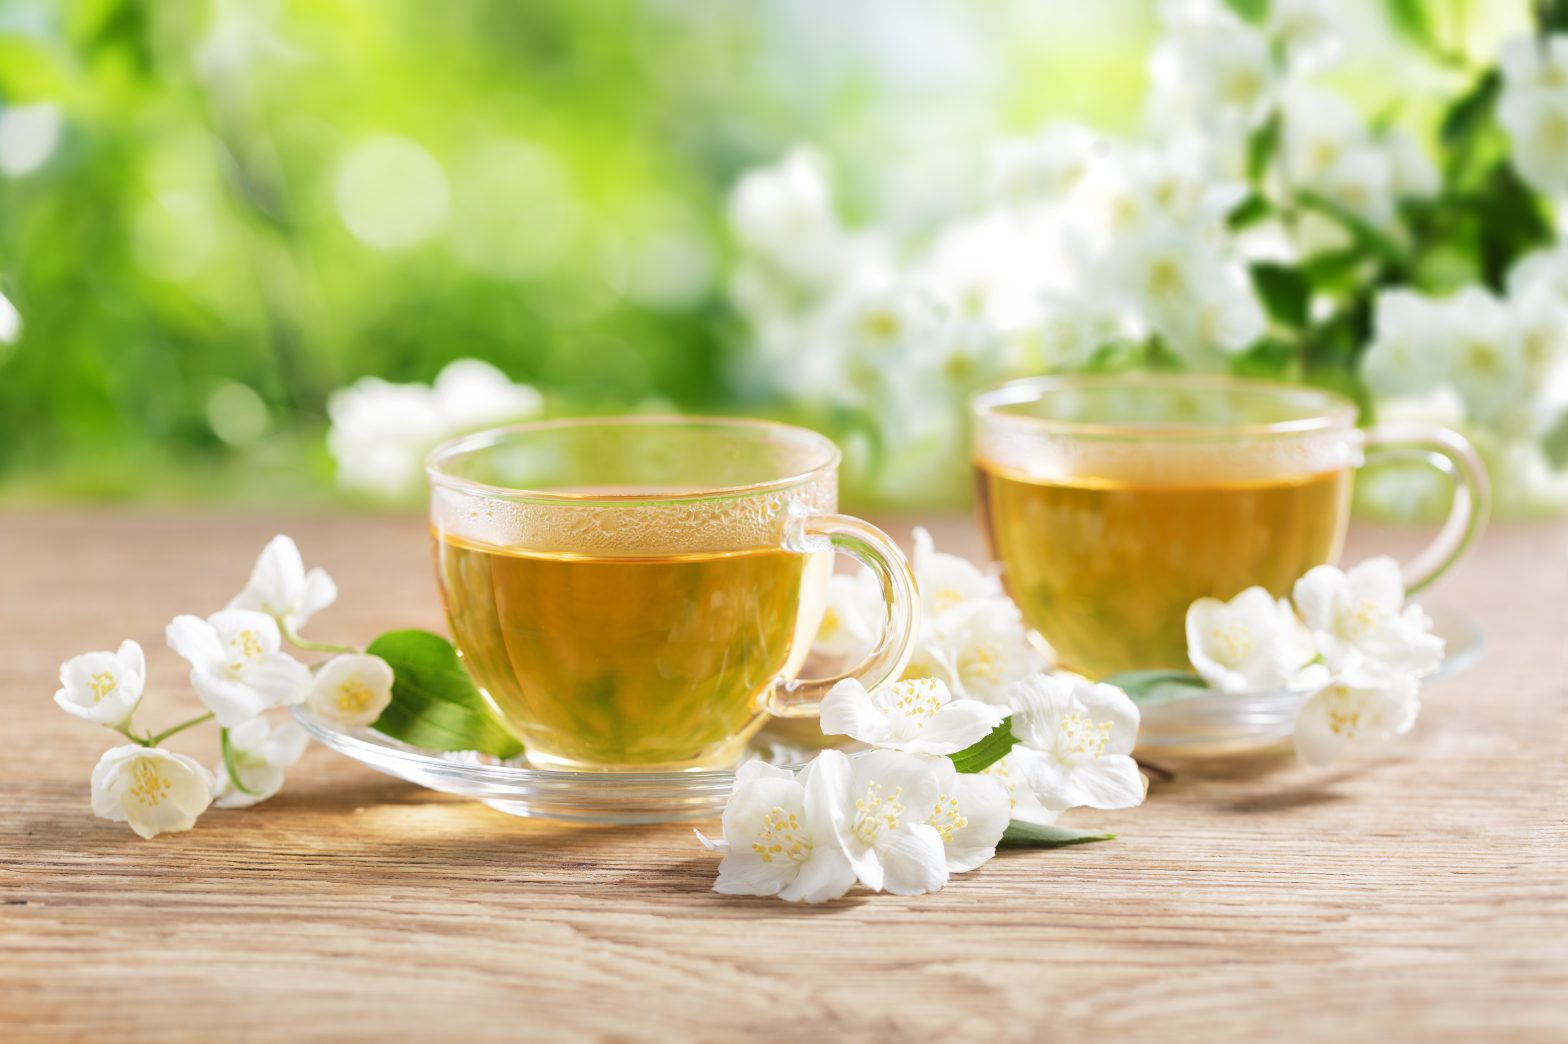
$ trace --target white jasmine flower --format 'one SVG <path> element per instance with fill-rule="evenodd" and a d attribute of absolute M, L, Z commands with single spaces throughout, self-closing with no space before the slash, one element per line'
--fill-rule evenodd
<path fill-rule="evenodd" d="M 415 488 L 423 477 L 423 457 L 442 439 L 466 431 L 531 417 L 539 412 L 542 401 L 538 392 L 529 386 L 513 384 L 501 371 L 487 363 L 472 359 L 452 361 L 437 376 L 434 387 L 418 383 L 398 384 L 368 376 L 333 392 L 327 403 L 332 424 L 328 434 L 328 447 L 338 466 L 338 481 L 345 486 L 384 496 L 397 496 Z"/>
<path fill-rule="evenodd" d="M 1226 356 L 1246 349 L 1264 332 L 1267 320 L 1249 279 L 1239 266 L 1227 261 L 1204 237 L 1189 230 L 1171 227 L 1146 237 L 1122 255 L 1119 267 L 1124 274 L 1121 282 L 1153 332 L 1163 337 L 1171 348 L 1194 365 L 1212 367 Z"/>
<path fill-rule="evenodd" d="M 515 383 L 495 365 L 476 359 L 458 359 L 449 363 L 438 373 L 431 387 L 436 408 L 446 433 L 453 434 L 531 418 L 540 413 L 544 405 L 541 393 L 532 386 Z"/>
<path fill-rule="evenodd" d="M 121 643 L 116 652 L 98 651 L 82 654 L 65 661 L 60 668 L 61 687 L 55 694 L 55 702 L 67 712 L 82 719 L 113 728 L 121 727 L 129 719 L 139 703 L 145 687 L 146 670 L 143 650 L 137 642 L 128 640 Z"/>
<path fill-rule="evenodd" d="M 1366 123 L 1358 111 L 1339 94 L 1315 86 L 1295 85 L 1285 95 L 1283 101 L 1283 152 L 1286 170 L 1292 184 L 1304 186 L 1317 186 L 1346 155 L 1365 144 L 1368 133 Z"/>
<path fill-rule="evenodd" d="M 824 611 L 811 648 L 815 654 L 836 658 L 861 657 L 872 648 L 878 636 L 880 619 L 884 611 L 882 596 L 870 574 L 862 572 L 853 574 L 833 574 L 829 580 Z"/>
<path fill-rule="evenodd" d="M 1532 186 L 1550 197 L 1568 196 L 1568 35 L 1555 34 L 1543 41 L 1532 36 L 1515 38 L 1504 45 L 1500 57 L 1504 87 L 1498 103 L 1498 119 L 1510 137 L 1513 165 Z"/>
<path fill-rule="evenodd" d="M 1343 48 L 1336 5 L 1329 0 L 1272 0 L 1269 10 L 1268 30 L 1270 35 L 1283 46 L 1293 68 L 1303 71 L 1316 71 L 1333 64 L 1341 55 Z"/>
<path fill-rule="evenodd" d="M 368 654 L 349 653 L 336 656 L 318 668 L 309 687 L 307 701 L 312 712 L 320 718 L 345 728 L 372 725 L 391 702 L 394 672 L 384 659 Z"/>
<path fill-rule="evenodd" d="M 1554 248 L 1537 250 L 1520 259 L 1510 270 L 1507 276 L 1507 287 L 1510 297 L 1518 297 L 1538 288 L 1543 288 L 1564 304 L 1568 304 L 1568 246 L 1560 245 Z"/>
<path fill-rule="evenodd" d="M 1514 318 L 1507 304 L 1488 291 L 1473 285 L 1437 303 L 1445 337 L 1439 344 L 1445 346 L 1449 377 L 1466 402 L 1468 415 L 1477 422 L 1492 427 L 1503 427 L 1530 394 L 1524 382 L 1523 364 L 1517 345 Z M 1442 365 L 1441 359 L 1429 364 Z"/>
<path fill-rule="evenodd" d="M 995 597 L 1001 594 L 1000 582 L 960 556 L 936 551 L 931 534 L 923 527 L 916 527 L 913 532 L 914 547 L 911 562 L 921 599 L 922 611 L 927 620 L 933 619 L 971 599 Z"/>
<path fill-rule="evenodd" d="M 296 632 L 310 617 L 333 603 L 338 593 L 335 583 L 327 573 L 318 567 L 306 572 L 298 547 L 289 536 L 278 534 L 267 544 L 256 561 L 249 580 L 243 590 L 230 601 L 228 608 L 259 611 L 271 615 L 285 632 Z"/>
<path fill-rule="evenodd" d="M 714 890 L 729 895 L 776 895 L 788 901 L 822 902 L 842 896 L 855 882 L 855 873 L 833 830 L 836 808 L 828 803 L 841 797 L 819 782 L 813 787 L 800 781 L 792 772 L 752 760 L 738 768 L 734 788 L 723 812 L 723 840 L 712 843 L 699 832 L 697 836 L 708 849 L 724 853 Z M 830 756 L 845 758 L 841 752 L 825 751 L 812 765 Z"/>
<path fill-rule="evenodd" d="M 1260 124 L 1267 115 L 1278 77 L 1268 39 L 1218 3 L 1188 3 L 1161 5 L 1167 32 L 1152 54 L 1149 65 L 1153 125 L 1164 128 L 1187 127 L 1247 130 Z"/>
<path fill-rule="evenodd" d="M 959 752 L 987 736 L 1005 716 L 1001 710 L 975 700 L 954 700 L 944 682 L 931 678 L 909 678 L 869 693 L 857 679 L 845 679 L 834 686 L 821 702 L 820 715 L 821 729 L 825 735 L 845 735 L 867 744 L 908 752 L 943 755 Z"/>
<path fill-rule="evenodd" d="M 1318 179 L 1314 187 L 1325 196 L 1377 227 L 1388 228 L 1395 224 L 1397 216 L 1395 201 L 1395 174 L 1391 153 L 1372 145 L 1361 145 L 1345 150 Z"/>
<path fill-rule="evenodd" d="M 1373 340 L 1361 364 L 1366 378 L 1373 391 L 1385 396 L 1425 395 L 1448 376 L 1447 359 L 1433 357 L 1447 354 L 1433 349 L 1446 337 L 1442 313 L 1432 300 L 1414 291 L 1400 289 L 1381 292 L 1375 300 Z"/>
<path fill-rule="evenodd" d="M 1008 204 L 1023 205 L 1054 202 L 1069 194 L 1082 181 L 1100 145 L 1100 137 L 1087 127 L 1072 123 L 1051 123 L 1032 137 L 1003 140 L 993 147 L 990 156 L 990 191 L 994 197 Z"/>
<path fill-rule="evenodd" d="M 810 150 L 796 147 L 776 166 L 749 170 L 734 187 L 728 203 L 729 222 L 742 246 L 771 270 L 796 283 L 808 285 L 820 284 L 838 271 L 845 239 L 834 210 L 831 194 L 820 158 Z"/>
<path fill-rule="evenodd" d="M 165 629 L 169 646 L 192 665 L 191 684 L 221 726 L 232 729 L 254 718 L 267 709 L 301 701 L 310 683 L 310 670 L 280 650 L 281 638 L 277 622 L 269 615 L 252 610 L 230 609 L 217 612 L 205 620 L 189 615 L 177 616 Z"/>
<path fill-rule="evenodd" d="M 1041 674 L 1019 684 L 1014 690 L 1011 730 L 1021 745 L 1014 747 L 1019 769 L 1043 806 L 1059 812 L 1079 805 L 1111 810 L 1141 804 L 1146 784 L 1131 755 L 1140 721 L 1139 710 L 1123 691 L 1113 686 Z"/>
<path fill-rule="evenodd" d="M 1195 669 L 1214 689 L 1233 693 L 1309 688 L 1322 683 L 1306 666 L 1317 655 L 1310 636 L 1287 601 L 1277 600 L 1262 587 L 1250 587 L 1227 602 L 1210 597 L 1193 602 L 1185 618 L 1189 657 Z"/>
<path fill-rule="evenodd" d="M 1411 675 L 1395 675 L 1379 682 L 1359 683 L 1336 681 L 1308 697 L 1299 713 L 1295 729 L 1296 750 L 1303 761 L 1315 765 L 1327 764 L 1354 749 L 1409 732 L 1419 712 L 1419 684 Z"/>
<path fill-rule="evenodd" d="M 938 783 L 927 758 L 891 750 L 875 750 L 851 760 L 840 751 L 823 751 L 804 771 L 807 795 L 820 788 L 822 807 L 829 810 L 838 842 L 860 882 L 873 890 L 911 896 L 939 890 L 948 881 L 947 853 L 940 833 L 930 822 L 937 817 Z"/>
<path fill-rule="evenodd" d="M 1048 667 L 1047 658 L 1030 642 L 1029 633 L 1014 602 L 1001 596 L 974 599 L 959 604 L 925 627 L 920 660 L 929 664 L 936 675 L 946 681 L 960 699 L 1005 705 L 1012 685 Z"/>
<path fill-rule="evenodd" d="M 97 816 L 116 822 L 127 822 L 138 835 L 147 840 L 161 833 L 188 830 L 211 802 L 214 780 L 210 773 L 194 759 L 159 748 L 128 744 L 106 751 L 93 771 L 91 782 L 93 811 Z"/>
<path fill-rule="evenodd" d="M 331 423 L 327 446 L 337 465 L 337 479 L 345 486 L 383 495 L 393 495 L 413 489 L 421 475 L 422 456 L 446 434 L 443 419 L 429 388 L 421 384 L 394 384 L 375 377 L 366 377 L 332 393 L 327 403 Z"/>
<path fill-rule="evenodd" d="M 1405 591 L 1398 564 L 1386 556 L 1369 559 L 1347 572 L 1326 565 L 1313 568 L 1295 584 L 1294 600 L 1326 665 L 1338 677 L 1362 677 L 1369 674 L 1403 673 L 1419 678 L 1434 671 L 1443 658 L 1444 640 L 1431 633 L 1431 621 L 1418 605 L 1405 605 Z"/>
<path fill-rule="evenodd" d="M 215 782 L 213 792 L 215 806 L 226 809 L 248 807 L 273 796 L 280 790 L 284 781 L 284 770 L 299 760 L 309 742 L 308 734 L 295 722 L 287 721 L 274 730 L 266 718 L 258 717 L 229 731 L 227 739 L 231 761 L 239 777 L 238 784 L 230 777 L 227 764 L 220 760 L 214 771 Z"/>
<path fill-rule="evenodd" d="M 985 768 L 980 774 L 996 779 L 1003 787 L 1009 802 L 1011 820 L 1039 825 L 1050 825 L 1056 823 L 1062 811 L 1047 808 L 1033 790 L 1025 766 L 1030 760 L 1044 757 L 1040 753 L 1021 746 L 1015 746 L 1009 753 Z"/>
<path fill-rule="evenodd" d="M 937 831 L 943 843 L 947 868 L 950 874 L 964 873 L 974 869 L 994 856 L 996 848 L 1012 817 L 1009 793 L 1001 778 L 994 775 L 958 773 L 952 759 L 945 757 L 931 757 L 926 760 L 936 782 L 938 793 L 933 814 L 927 823 Z"/>

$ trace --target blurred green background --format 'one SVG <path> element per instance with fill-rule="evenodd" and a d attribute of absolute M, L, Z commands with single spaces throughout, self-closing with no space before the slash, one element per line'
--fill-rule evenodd
<path fill-rule="evenodd" d="M 553 413 L 641 408 L 777 413 L 772 403 L 746 398 L 734 373 L 743 342 L 725 305 L 724 195 L 739 173 L 805 140 L 831 157 L 851 215 L 921 224 L 974 190 L 986 142 L 1060 116 L 1127 133 L 1141 127 L 1145 60 L 1157 27 L 1153 0 L 967 3 L 959 0 L 569 0 L 129 2 L 0 2 L 0 289 L 22 314 L 21 337 L 0 348 L 0 496 L 11 501 L 72 498 L 316 501 L 340 499 L 324 444 L 328 393 L 364 375 L 425 382 L 456 357 L 484 358 L 545 393 Z M 1363 86 L 1369 107 L 1409 87 L 1385 63 L 1395 44 L 1372 4 L 1347 3 L 1356 50 L 1338 78 Z M 46 115 L 4 126 L 7 108 Z"/>

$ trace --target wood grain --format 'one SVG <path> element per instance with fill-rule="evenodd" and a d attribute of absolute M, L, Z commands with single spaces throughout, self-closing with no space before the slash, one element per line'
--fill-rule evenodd
<path fill-rule="evenodd" d="M 288 531 L 340 581 L 342 600 L 311 626 L 318 635 L 363 641 L 389 626 L 440 626 L 423 527 L 417 518 L 78 511 L 1 516 L 0 699 L 9 740 L 0 763 L 0 1038 L 111 1040 L 519 1038 L 852 1038 L 1248 1040 L 1568 1040 L 1568 528 L 1501 527 L 1436 595 L 1482 623 L 1489 645 L 1481 667 L 1431 688 L 1415 734 L 1369 762 L 1314 772 L 1281 757 L 1172 763 L 1141 810 L 1074 814 L 1069 822 L 1116 830 L 1118 841 L 1057 851 L 1007 853 L 933 897 L 853 896 L 819 908 L 723 898 L 710 891 L 715 865 L 683 827 L 587 828 L 516 819 L 383 777 L 319 748 L 309 751 L 280 796 L 250 812 L 209 812 L 192 832 L 145 841 L 89 813 L 87 773 L 111 736 L 61 714 L 50 701 L 60 660 L 132 636 L 148 647 L 153 680 L 147 722 L 175 721 L 197 706 L 160 634 L 173 613 L 217 609 L 242 582 L 251 556 L 274 530 Z M 1350 556 L 1414 544 L 1411 535 L 1358 532 Z M 950 520 L 939 537 L 977 554 L 969 521 Z M 174 745 L 211 761 L 211 735 Z"/>

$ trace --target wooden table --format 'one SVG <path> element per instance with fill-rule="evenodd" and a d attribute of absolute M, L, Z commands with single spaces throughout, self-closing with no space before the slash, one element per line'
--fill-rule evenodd
<path fill-rule="evenodd" d="M 1118 831 L 1118 841 L 1063 850 L 1007 853 L 935 895 L 909 899 L 863 893 L 818 908 L 714 895 L 715 860 L 696 847 L 689 827 L 585 828 L 518 819 L 387 778 L 317 747 L 306 754 L 281 795 L 252 811 L 207 813 L 193 831 L 146 841 L 90 814 L 87 775 L 112 735 L 65 716 L 50 701 L 61 659 L 133 636 L 148 648 L 153 679 L 146 723 L 180 720 L 198 706 L 161 631 L 172 614 L 221 608 L 268 535 L 286 530 L 340 581 L 341 601 L 311 625 L 316 635 L 364 641 L 388 626 L 441 626 L 419 518 L 87 510 L 1 515 L 0 694 L 9 741 L 0 762 L 0 1039 L 154 1040 L 587 1037 L 1060 1039 L 1549 1040 L 1568 1040 L 1568 743 L 1568 527 L 1499 527 L 1436 596 L 1483 624 L 1489 647 L 1480 667 L 1431 688 L 1416 733 L 1365 764 L 1311 771 L 1281 757 L 1168 764 L 1175 778 L 1154 783 L 1146 806 L 1126 813 L 1074 812 L 1068 822 Z M 977 554 L 979 543 L 966 520 L 940 527 L 947 546 Z M 1350 558 L 1414 536 L 1358 533 Z M 173 744 L 211 763 L 215 737 L 209 732 Z"/>

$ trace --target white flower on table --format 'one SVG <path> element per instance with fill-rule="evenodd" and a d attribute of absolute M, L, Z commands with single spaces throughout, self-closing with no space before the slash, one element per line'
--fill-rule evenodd
<path fill-rule="evenodd" d="M 1214 688 L 1229 693 L 1315 688 L 1327 680 L 1324 671 L 1307 667 L 1317 654 L 1311 636 L 1287 601 L 1277 600 L 1262 587 L 1249 587 L 1228 602 L 1206 597 L 1192 603 L 1186 617 L 1187 652 L 1194 668 Z"/>
<path fill-rule="evenodd" d="M 310 672 L 304 665 L 280 651 L 281 637 L 275 618 L 253 610 L 227 609 L 204 619 L 189 615 L 178 615 L 165 629 L 169 646 L 192 665 L 191 684 L 221 726 L 234 729 L 271 708 L 303 700 L 310 684 Z"/>
<path fill-rule="evenodd" d="M 1008 598 L 997 596 L 964 602 L 927 625 L 920 662 L 945 681 L 959 699 L 1007 706 L 1009 692 L 1016 683 L 1047 668 L 1049 659 L 1032 644 L 1018 608 Z"/>
<path fill-rule="evenodd" d="M 1431 633 L 1432 621 L 1418 605 L 1405 605 L 1405 589 L 1398 565 L 1391 558 L 1381 556 L 1362 562 L 1347 573 L 1327 564 L 1310 570 L 1295 584 L 1294 601 L 1327 667 L 1339 679 L 1407 673 L 1413 680 L 1431 673 L 1442 662 L 1444 639 Z"/>
<path fill-rule="evenodd" d="M 314 715 L 342 727 L 366 726 L 375 722 L 391 701 L 394 672 L 385 660 L 371 654 L 349 653 L 334 657 L 319 668 L 309 688 L 307 703 Z"/>
<path fill-rule="evenodd" d="M 243 590 L 232 599 L 227 608 L 258 611 L 271 615 L 285 632 L 294 633 L 315 614 L 333 603 L 337 597 L 337 588 L 331 577 L 319 567 L 306 571 L 298 547 L 288 535 L 278 534 L 267 544 L 257 559 L 250 577 Z"/>
<path fill-rule="evenodd" d="M 931 821 L 938 818 L 937 800 L 941 792 L 928 760 L 919 756 L 891 750 L 876 750 L 852 759 L 838 751 L 828 750 L 818 755 L 804 770 L 806 794 L 819 793 L 820 807 L 828 812 L 838 842 L 859 881 L 872 890 L 914 896 L 941 889 L 948 880 L 947 852 L 941 834 Z"/>
<path fill-rule="evenodd" d="M 935 829 L 942 840 L 948 872 L 953 874 L 969 872 L 995 856 L 996 847 L 1012 818 L 1012 801 L 1004 781 L 996 775 L 959 773 L 951 759 L 946 757 L 931 757 L 926 760 L 934 777 L 938 793 L 933 813 L 927 823 Z"/>
<path fill-rule="evenodd" d="M 1407 674 L 1395 674 L 1381 680 L 1357 682 L 1337 680 L 1307 698 L 1298 715 L 1295 730 L 1296 750 L 1303 761 L 1313 765 L 1328 764 L 1354 749 L 1409 732 L 1420 710 L 1419 685 L 1415 677 Z"/>
<path fill-rule="evenodd" d="M 916 527 L 913 532 L 914 547 L 911 562 L 921 600 L 922 612 L 928 621 L 969 600 L 1001 595 L 1000 582 L 962 557 L 936 551 L 931 533 L 923 527 Z"/>
<path fill-rule="evenodd" d="M 1079 679 L 1038 675 L 1019 684 L 1014 691 L 1011 730 L 1020 743 L 1011 751 L 1019 771 L 1043 806 L 1056 812 L 1083 806 L 1118 810 L 1142 803 L 1147 785 L 1131 755 L 1140 722 L 1139 709 L 1121 689 L 1105 684 L 1093 684 Z"/>
<path fill-rule="evenodd" d="M 1024 770 L 1024 765 L 1035 753 L 1024 747 L 1014 747 L 1012 751 L 982 770 L 981 774 L 995 779 L 1001 784 L 1009 802 L 1011 820 L 1045 826 L 1054 824 L 1060 816 L 1062 810 L 1047 808 L 1036 794 Z"/>
<path fill-rule="evenodd" d="M 112 728 L 121 727 L 128 721 L 143 695 L 146 676 L 145 656 L 138 642 L 127 640 L 122 643 L 116 652 L 96 651 L 79 655 L 64 662 L 60 669 L 61 688 L 55 694 L 55 702 L 63 709 L 76 717 Z"/>
<path fill-rule="evenodd" d="M 139 836 L 147 840 L 161 833 L 182 831 L 192 828 L 198 816 L 211 804 L 214 779 L 207 769 L 191 758 L 155 747 L 127 744 L 105 752 L 93 771 L 91 779 L 92 804 L 95 815 L 116 822 L 127 822 Z"/>
<path fill-rule="evenodd" d="M 842 896 L 855 882 L 855 872 L 834 833 L 834 816 L 824 803 L 831 796 L 819 784 L 813 791 L 790 771 L 752 760 L 738 768 L 733 791 L 723 813 L 723 839 L 716 843 L 697 833 L 704 846 L 724 854 L 713 890 L 729 895 L 776 895 L 788 901 L 822 902 Z M 817 760 L 832 754 L 843 759 L 842 752 L 828 751 Z"/>
<path fill-rule="evenodd" d="M 869 693 L 857 679 L 846 679 L 835 685 L 823 699 L 820 708 L 821 729 L 825 735 L 844 735 L 875 746 L 906 752 L 943 755 L 959 752 L 987 736 L 1005 716 L 1001 710 L 975 700 L 953 700 L 947 685 L 934 678 L 910 678 Z"/>
<path fill-rule="evenodd" d="M 1529 184 L 1547 195 L 1560 197 L 1568 193 L 1568 34 L 1554 34 L 1543 40 L 1532 36 L 1515 38 L 1504 45 L 1499 58 L 1504 87 L 1498 102 L 1497 117 L 1511 139 L 1513 165 Z"/>
<path fill-rule="evenodd" d="M 285 770 L 300 759 L 308 743 L 308 734 L 297 724 L 289 720 L 275 729 L 265 717 L 258 717 L 228 732 L 229 759 L 239 778 L 233 779 L 224 760 L 215 767 L 214 803 L 218 808 L 231 809 L 248 807 L 275 795 L 283 786 Z"/>

